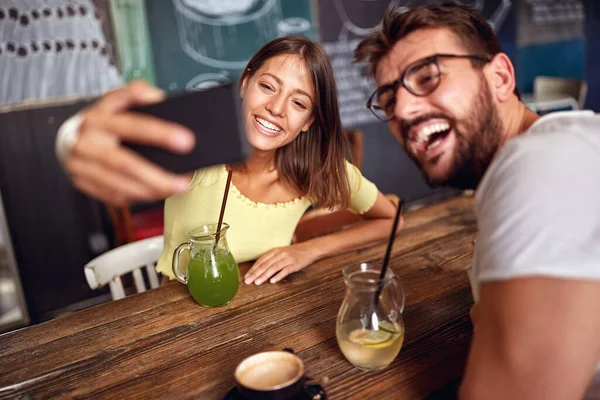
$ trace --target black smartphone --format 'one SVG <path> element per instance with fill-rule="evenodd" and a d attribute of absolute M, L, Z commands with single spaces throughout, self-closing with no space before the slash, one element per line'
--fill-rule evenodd
<path fill-rule="evenodd" d="M 238 87 L 229 83 L 202 90 L 183 93 L 172 95 L 162 102 L 144 106 L 132 107 L 130 111 L 149 115 L 181 124 L 195 133 L 196 143 L 194 148 L 189 154 L 179 154 L 157 147 L 132 143 L 123 143 L 128 147 L 173 173 L 184 173 L 212 165 L 241 163 L 245 160 L 249 150 L 240 113 L 240 101 Z"/>

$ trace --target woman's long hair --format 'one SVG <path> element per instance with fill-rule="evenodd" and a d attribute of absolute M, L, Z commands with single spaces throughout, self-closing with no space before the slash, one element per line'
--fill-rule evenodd
<path fill-rule="evenodd" d="M 314 120 L 307 132 L 301 132 L 292 142 L 276 150 L 275 161 L 278 172 L 283 181 L 307 196 L 316 206 L 328 208 L 339 207 L 346 208 L 350 200 L 350 191 L 345 162 L 346 143 L 339 113 L 337 91 L 332 67 L 326 54 L 320 45 L 302 36 L 286 36 L 274 40 L 264 45 L 249 61 L 240 79 L 240 83 L 249 78 L 270 58 L 283 54 L 296 55 L 302 59 L 312 79 L 316 95 L 313 112 Z"/>

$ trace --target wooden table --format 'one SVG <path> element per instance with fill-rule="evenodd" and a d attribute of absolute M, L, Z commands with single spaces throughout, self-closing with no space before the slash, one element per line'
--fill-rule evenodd
<path fill-rule="evenodd" d="M 362 372 L 345 360 L 338 347 L 335 335 L 336 316 L 346 290 L 340 269 L 349 263 L 382 260 L 385 248 L 383 244 L 323 260 L 276 285 L 242 286 L 231 305 L 218 309 L 206 309 L 196 304 L 183 285 L 175 283 L 150 291 L 88 309 L 44 323 L 0 336 L 0 398 L 116 398 L 120 399 L 175 398 L 221 399 L 232 386 L 234 366 L 246 356 L 261 351 L 291 348 L 305 361 L 307 375 L 314 377 L 328 376 L 330 381 L 326 388 L 329 399 L 389 399 L 424 398 L 458 380 L 462 374 L 472 330 L 468 314 L 472 299 L 465 269 L 472 260 L 472 245 L 476 232 L 471 198 L 459 197 L 406 214 L 406 225 L 396 239 L 390 265 L 402 279 L 407 301 L 404 316 L 406 327 L 405 343 L 399 355 L 390 367 L 380 372 Z M 241 266 L 242 274 L 249 266 Z"/>

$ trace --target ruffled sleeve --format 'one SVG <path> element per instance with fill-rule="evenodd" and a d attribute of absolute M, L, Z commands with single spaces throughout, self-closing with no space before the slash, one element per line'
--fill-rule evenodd
<path fill-rule="evenodd" d="M 377 198 L 378 190 L 374 183 L 365 178 L 361 173 L 359 169 L 354 166 L 350 162 L 346 161 L 347 172 L 351 195 L 350 205 L 349 210 L 354 213 L 359 214 L 363 214 L 369 211 L 375 203 Z"/>

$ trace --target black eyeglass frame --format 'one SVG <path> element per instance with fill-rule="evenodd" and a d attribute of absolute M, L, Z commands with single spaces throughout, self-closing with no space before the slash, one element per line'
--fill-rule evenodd
<path fill-rule="evenodd" d="M 491 61 L 490 57 L 482 55 L 468 55 L 446 54 L 433 54 L 435 55 L 420 59 L 408 65 L 401 76 L 392 83 L 379 87 L 373 92 L 366 103 L 366 107 L 380 120 L 386 122 L 394 118 L 394 116 L 391 116 L 385 119 L 381 118 L 374 109 L 375 105 L 373 101 L 379 94 L 390 89 L 391 89 L 395 96 L 400 84 L 409 92 L 415 96 L 419 97 L 423 97 L 428 95 L 437 89 L 441 81 L 441 78 L 429 91 L 422 93 L 415 92 L 413 88 L 411 88 L 406 79 L 409 72 L 415 68 L 431 63 L 434 63 L 438 70 L 437 78 L 441 75 L 438 62 L 439 58 L 470 59 L 480 61 L 486 63 Z"/>

